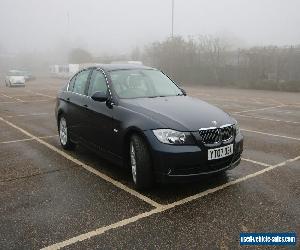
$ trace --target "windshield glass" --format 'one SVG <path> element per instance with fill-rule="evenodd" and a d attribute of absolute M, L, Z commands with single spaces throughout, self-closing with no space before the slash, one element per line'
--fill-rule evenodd
<path fill-rule="evenodd" d="M 112 81 L 113 87 L 117 94 L 121 98 L 137 98 L 148 97 L 171 96 L 182 95 L 181 91 L 168 77 L 161 72 L 157 70 L 137 69 L 132 70 L 118 70 L 110 72 L 110 74 Z"/>
<path fill-rule="evenodd" d="M 24 73 L 21 71 L 16 70 L 12 70 L 8 72 L 8 76 L 24 76 Z"/>

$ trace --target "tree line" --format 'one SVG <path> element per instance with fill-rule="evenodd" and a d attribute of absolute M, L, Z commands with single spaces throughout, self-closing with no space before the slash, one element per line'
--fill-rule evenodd
<path fill-rule="evenodd" d="M 169 38 L 163 41 L 151 43 L 141 50 L 137 47 L 131 53 L 131 60 L 138 60 L 142 61 L 146 64 L 160 69 L 173 78 L 178 82 L 182 84 L 201 85 L 232 86 L 245 88 L 266 89 L 290 91 L 300 91 L 300 46 L 272 46 L 256 47 L 240 49 L 235 48 L 227 41 L 218 37 L 204 35 L 196 38 L 190 37 L 186 39 L 180 36 Z"/>

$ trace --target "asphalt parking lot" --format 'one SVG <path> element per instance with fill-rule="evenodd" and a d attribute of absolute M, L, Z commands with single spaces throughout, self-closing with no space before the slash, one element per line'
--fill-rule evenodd
<path fill-rule="evenodd" d="M 221 177 L 201 178 L 197 182 L 176 184 L 160 184 L 150 191 L 139 193 L 133 190 L 129 172 L 115 166 L 83 148 L 79 147 L 73 152 L 63 151 L 59 144 L 54 113 L 55 97 L 58 89 L 64 85 L 64 80 L 45 78 L 29 82 L 25 88 L 6 88 L 2 81 L 0 91 L 0 249 L 38 249 L 43 248 L 56 249 L 62 247 L 73 249 L 157 249 L 230 249 L 239 247 L 239 232 L 296 232 L 300 237 L 300 93 L 284 93 L 267 91 L 227 89 L 204 87 L 186 88 L 188 94 L 217 105 L 234 116 L 239 122 L 245 138 L 243 158 L 240 166 Z"/>

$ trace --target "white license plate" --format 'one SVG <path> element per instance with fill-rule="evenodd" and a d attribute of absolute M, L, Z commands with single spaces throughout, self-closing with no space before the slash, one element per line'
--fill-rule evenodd
<path fill-rule="evenodd" d="M 233 154 L 233 144 L 232 144 L 222 147 L 211 149 L 208 150 L 208 160 L 220 159 Z"/>

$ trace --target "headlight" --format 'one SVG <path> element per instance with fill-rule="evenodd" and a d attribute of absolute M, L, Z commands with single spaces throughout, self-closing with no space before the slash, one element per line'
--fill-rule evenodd
<path fill-rule="evenodd" d="M 238 123 L 236 122 L 234 126 L 236 133 L 236 135 L 240 134 L 240 127 Z"/>
<path fill-rule="evenodd" d="M 153 132 L 156 137 L 160 142 L 168 144 L 180 145 L 185 144 L 194 144 L 194 141 L 191 134 L 188 132 L 182 132 L 169 129 L 156 129 L 158 130 L 153 130 Z"/>

